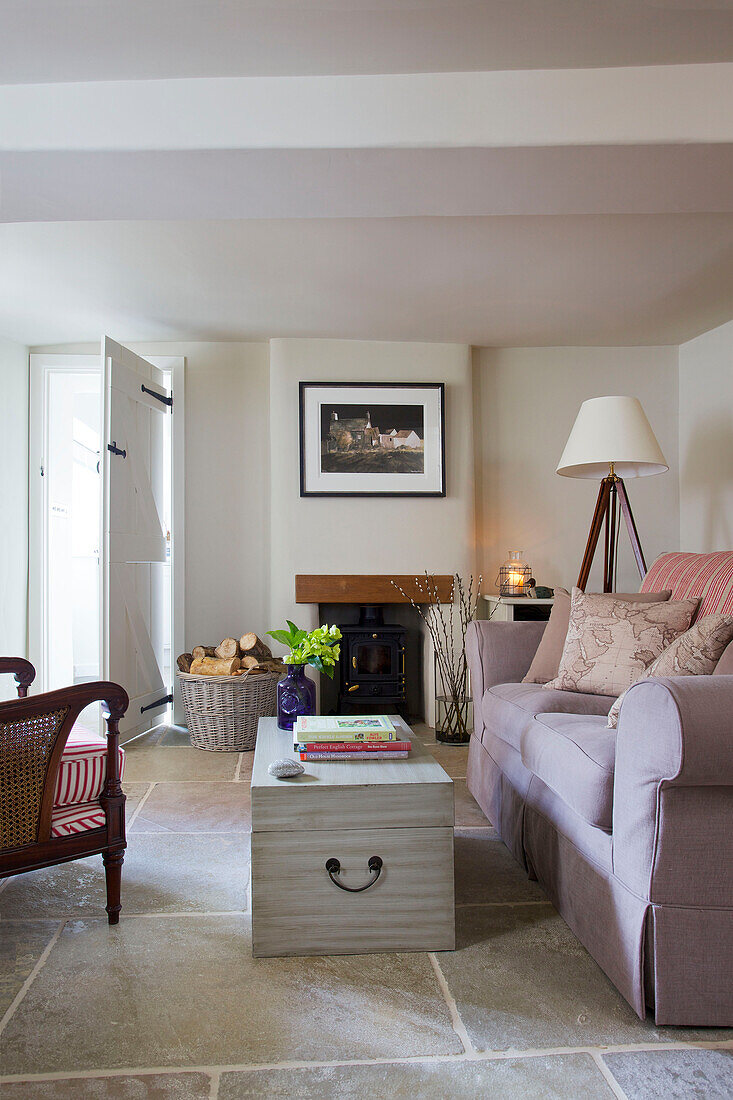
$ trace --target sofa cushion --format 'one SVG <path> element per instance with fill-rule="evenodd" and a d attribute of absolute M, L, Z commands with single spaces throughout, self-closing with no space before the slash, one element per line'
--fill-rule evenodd
<path fill-rule="evenodd" d="M 572 594 L 570 622 L 557 677 L 548 683 L 547 687 L 588 693 L 619 694 L 637 680 L 647 666 L 679 635 L 688 629 L 699 604 L 699 599 L 693 599 L 653 604 L 632 604 L 617 599 L 611 594 L 588 594 L 575 587 Z"/>
<path fill-rule="evenodd" d="M 608 831 L 612 828 L 613 793 L 616 735 L 614 730 L 608 729 L 604 716 L 544 713 L 538 715 L 526 728 L 521 737 L 521 756 L 524 764 L 588 823 Z"/>
<path fill-rule="evenodd" d="M 54 806 L 65 806 L 80 803 L 87 803 L 97 799 L 101 795 L 106 775 L 107 740 L 80 727 L 71 731 L 61 757 L 54 797 Z M 120 779 L 124 772 L 124 751 L 119 749 L 119 761 Z"/>
<path fill-rule="evenodd" d="M 647 573 L 640 589 L 645 592 L 662 588 L 671 588 L 673 600 L 699 597 L 701 601 L 698 616 L 703 616 L 715 613 L 733 614 L 733 550 L 709 553 L 693 553 L 675 552 L 662 554 L 653 564 Z"/>
<path fill-rule="evenodd" d="M 523 680 L 524 683 L 546 683 L 557 676 L 569 625 L 571 605 L 571 594 L 565 589 L 557 586 L 554 590 L 554 601 L 549 620 L 529 669 Z M 671 590 L 655 592 L 625 593 L 613 593 L 613 597 L 623 601 L 635 603 L 652 603 L 669 601 Z"/>
<path fill-rule="evenodd" d="M 104 811 L 98 800 L 89 802 L 52 808 L 51 837 L 61 837 L 79 833 L 104 826 L 106 820 Z"/>
<path fill-rule="evenodd" d="M 649 665 L 639 678 L 712 675 L 726 648 L 733 639 L 733 617 L 714 614 L 703 617 L 662 652 L 658 658 Z M 609 712 L 608 727 L 616 728 L 619 712 L 628 689 L 618 697 Z"/>
<path fill-rule="evenodd" d="M 484 694 L 483 707 L 484 724 L 491 733 L 519 751 L 523 732 L 537 713 L 562 712 L 573 714 L 600 715 L 606 717 L 615 698 L 611 696 L 602 696 L 548 689 L 540 685 L 508 683 L 491 686 Z"/>
<path fill-rule="evenodd" d="M 713 675 L 733 675 L 733 641 L 726 648 L 723 653 L 713 672 Z"/>

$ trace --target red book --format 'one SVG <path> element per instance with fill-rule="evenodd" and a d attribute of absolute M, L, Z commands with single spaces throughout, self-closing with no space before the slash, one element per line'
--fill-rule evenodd
<path fill-rule="evenodd" d="M 361 751 L 348 754 L 324 752 L 307 753 L 303 752 L 299 753 L 301 761 L 336 761 L 344 763 L 351 762 L 355 760 L 406 759 L 410 753 L 406 751 L 390 752 L 384 751 L 368 752 Z"/>
<path fill-rule="evenodd" d="M 323 742 L 298 743 L 297 750 L 308 753 L 319 752 L 337 753 L 346 752 L 373 752 L 377 751 L 386 752 L 398 751 L 403 752 L 410 751 L 411 741 L 395 741 L 391 742 Z"/>

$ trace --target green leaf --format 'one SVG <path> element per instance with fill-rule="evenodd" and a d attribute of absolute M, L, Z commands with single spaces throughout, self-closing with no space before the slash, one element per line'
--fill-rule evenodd
<path fill-rule="evenodd" d="M 284 630 L 274 630 L 267 632 L 269 636 L 273 637 L 274 640 L 286 646 L 291 646 L 291 637 L 289 633 Z"/>

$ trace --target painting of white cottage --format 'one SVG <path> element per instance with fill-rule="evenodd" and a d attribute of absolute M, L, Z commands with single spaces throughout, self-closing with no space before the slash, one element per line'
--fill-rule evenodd
<path fill-rule="evenodd" d="M 368 408 L 350 405 L 331 407 L 321 406 L 321 468 L 323 472 L 418 473 L 424 473 L 423 405 L 405 406 L 380 405 Z"/>

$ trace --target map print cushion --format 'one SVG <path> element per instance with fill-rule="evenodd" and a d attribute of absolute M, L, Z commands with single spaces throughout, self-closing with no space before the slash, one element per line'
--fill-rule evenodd
<path fill-rule="evenodd" d="M 711 675 L 726 648 L 733 639 L 733 617 L 714 614 L 704 617 L 669 645 L 643 673 L 639 678 L 674 676 Z M 619 711 L 626 691 L 612 705 L 608 718 L 608 727 L 616 729 Z"/>
<path fill-rule="evenodd" d="M 699 598 L 651 604 L 634 604 L 618 600 L 611 594 L 586 594 L 577 588 L 573 588 L 569 626 L 557 677 L 548 683 L 546 687 L 592 694 L 619 695 L 634 683 L 651 663 L 681 634 L 688 630 L 699 604 Z"/>
<path fill-rule="evenodd" d="M 554 592 L 554 601 L 549 620 L 529 669 L 522 682 L 545 684 L 557 676 L 568 629 L 572 594 L 562 587 L 555 587 Z M 614 598 L 625 601 L 646 603 L 668 601 L 672 594 L 670 589 L 661 591 L 632 593 L 613 593 Z"/>

